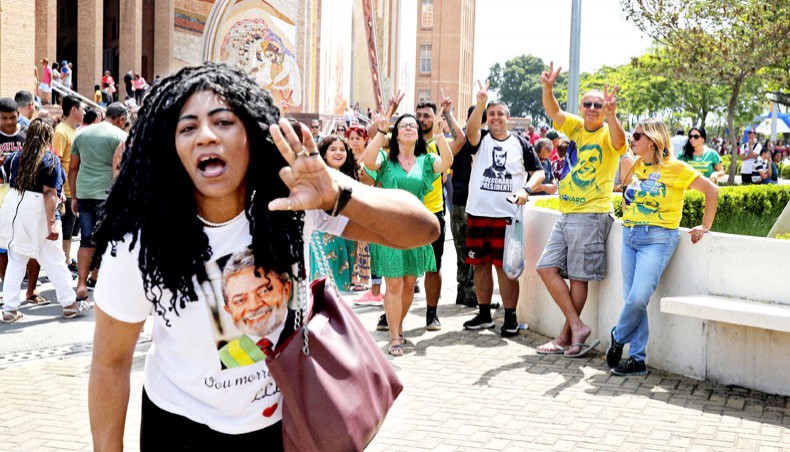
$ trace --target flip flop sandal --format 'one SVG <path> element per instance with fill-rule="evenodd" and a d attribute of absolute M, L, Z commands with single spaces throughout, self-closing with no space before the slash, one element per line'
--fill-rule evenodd
<path fill-rule="evenodd" d="M 22 318 L 23 314 L 17 310 L 18 311 L 3 311 L 1 320 L 3 324 L 4 323 L 12 323 Z"/>
<path fill-rule="evenodd" d="M 89 303 L 84 300 L 79 300 L 77 308 L 64 308 L 63 313 L 64 318 L 70 319 L 81 315 L 91 307 Z"/>
<path fill-rule="evenodd" d="M 564 356 L 570 358 L 579 358 L 584 356 L 591 350 L 595 347 L 600 344 L 600 340 L 596 339 L 593 343 L 589 345 L 584 343 L 576 343 L 571 345 L 568 349 L 569 350 L 575 347 L 579 347 L 579 351 L 577 353 L 569 354 L 565 353 Z"/>
<path fill-rule="evenodd" d="M 536 353 L 540 355 L 558 355 L 563 354 L 568 349 L 558 345 L 551 341 L 547 343 L 538 347 Z M 542 348 L 544 350 L 539 350 Z"/>
<path fill-rule="evenodd" d="M 35 294 L 29 298 L 28 297 L 25 301 L 30 304 L 39 306 L 49 304 L 50 300 L 39 294 Z"/>

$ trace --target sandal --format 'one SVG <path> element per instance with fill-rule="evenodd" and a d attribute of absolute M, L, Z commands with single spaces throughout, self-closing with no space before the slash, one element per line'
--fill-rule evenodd
<path fill-rule="evenodd" d="M 89 303 L 84 300 L 80 300 L 75 302 L 78 303 L 77 308 L 65 308 L 64 306 L 63 313 L 63 317 L 69 319 L 74 318 L 81 315 L 91 307 Z"/>
<path fill-rule="evenodd" d="M 360 284 L 353 284 L 351 288 L 351 291 L 356 292 L 360 292 L 368 290 L 368 288 L 366 285 Z"/>
<path fill-rule="evenodd" d="M 39 294 L 35 294 L 25 300 L 28 303 L 39 306 L 49 304 L 50 300 Z"/>
<path fill-rule="evenodd" d="M 2 319 L 0 319 L 3 323 L 12 323 L 22 318 L 23 314 L 17 310 L 13 311 L 3 311 L 2 315 Z"/>
<path fill-rule="evenodd" d="M 390 341 L 389 351 L 389 355 L 397 357 L 402 356 L 404 355 L 404 351 L 403 346 L 400 341 L 401 340 L 391 340 L 393 341 Z"/>

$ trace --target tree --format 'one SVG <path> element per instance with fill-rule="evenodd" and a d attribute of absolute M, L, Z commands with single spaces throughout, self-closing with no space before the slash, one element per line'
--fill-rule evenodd
<path fill-rule="evenodd" d="M 541 59 L 532 55 L 522 55 L 509 60 L 502 65 L 496 63 L 491 67 L 489 72 L 490 89 L 496 92 L 499 98 L 509 106 L 511 116 L 519 117 L 531 115 L 535 122 L 548 121 L 542 102 L 542 86 L 540 82 L 540 74 L 549 67 Z M 557 86 L 564 86 L 567 94 L 567 73 L 562 73 L 558 79 Z M 561 91 L 557 93 L 558 100 L 567 96 Z M 561 101 L 561 108 L 565 103 Z"/>
<path fill-rule="evenodd" d="M 709 0 L 620 0 L 627 18 L 634 21 L 637 27 L 658 42 L 665 45 L 669 60 L 674 65 L 678 79 L 711 85 L 718 84 L 727 87 L 729 98 L 727 104 L 727 124 L 730 131 L 735 132 L 734 119 L 742 89 L 747 82 L 759 77 L 770 77 L 776 68 L 786 67 L 790 32 L 790 2 L 778 0 L 721 0 L 713 6 Z M 737 133 L 731 133 L 732 153 L 733 159 L 737 158 Z M 735 165 L 731 165 L 729 183 L 734 183 Z"/>

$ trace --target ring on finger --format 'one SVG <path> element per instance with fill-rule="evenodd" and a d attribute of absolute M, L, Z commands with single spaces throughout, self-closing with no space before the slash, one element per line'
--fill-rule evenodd
<path fill-rule="evenodd" d="M 292 202 L 291 199 L 288 199 L 287 209 L 290 211 L 291 210 L 293 210 Z"/>
<path fill-rule="evenodd" d="M 308 156 L 311 154 L 308 154 L 306 149 L 303 145 L 299 152 L 296 153 L 297 158 L 298 157 L 304 156 Z"/>

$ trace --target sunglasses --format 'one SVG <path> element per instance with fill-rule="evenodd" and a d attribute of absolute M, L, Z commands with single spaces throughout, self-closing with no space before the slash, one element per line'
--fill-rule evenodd
<path fill-rule="evenodd" d="M 697 139 L 701 138 L 701 135 L 697 134 L 690 134 L 689 137 L 691 139 Z"/>
<path fill-rule="evenodd" d="M 583 102 L 583 107 L 589 109 L 592 107 L 593 107 L 596 109 L 602 109 L 603 104 L 598 102 Z"/>
<path fill-rule="evenodd" d="M 634 132 L 632 135 L 632 141 L 639 141 L 643 136 L 647 137 L 646 136 L 643 132 Z"/>
<path fill-rule="evenodd" d="M 317 129 L 320 127 L 317 125 L 311 125 L 311 128 Z"/>

